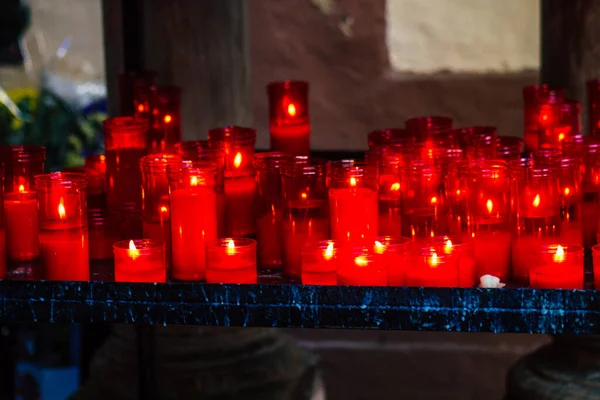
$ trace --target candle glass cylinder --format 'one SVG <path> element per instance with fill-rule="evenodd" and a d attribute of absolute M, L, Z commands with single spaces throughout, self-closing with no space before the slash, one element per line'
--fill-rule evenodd
<path fill-rule="evenodd" d="M 208 132 L 210 148 L 219 151 L 223 158 L 224 174 L 225 210 L 225 228 L 226 236 L 239 237 L 253 237 L 256 231 L 254 210 L 255 190 L 255 181 L 253 163 L 256 133 L 254 129 L 233 126 L 213 129 Z"/>
<path fill-rule="evenodd" d="M 39 257 L 39 227 L 34 176 L 44 172 L 44 163 L 46 156 L 45 148 L 38 146 L 24 145 L 22 146 L 10 146 L 2 147 L 0 151 L 1 161 L 5 168 L 4 191 L 4 221 L 6 233 L 6 247 L 8 260 L 18 262 L 30 261 Z"/>
<path fill-rule="evenodd" d="M 133 240 L 125 240 L 114 243 L 113 247 L 114 255 L 114 261 L 115 281 L 120 282 L 153 282 L 162 283 L 166 282 L 166 251 L 164 242 L 148 239 L 137 239 Z"/>
<path fill-rule="evenodd" d="M 37 204 L 39 212 L 39 236 L 41 261 L 44 268 L 44 278 L 49 280 L 86 281 L 90 279 L 89 264 L 89 252 L 88 223 L 86 199 L 87 179 L 84 174 L 55 172 L 35 176 L 37 195 Z"/>
<path fill-rule="evenodd" d="M 70 167 L 62 170 L 62 172 L 80 173 L 86 175 L 88 183 L 87 192 L 87 200 L 88 208 L 95 208 L 99 209 L 106 208 L 105 183 L 105 174 L 98 170 L 86 167 Z"/>
<path fill-rule="evenodd" d="M 409 252 L 412 246 L 412 239 L 398 236 L 382 236 L 375 238 L 374 251 L 384 255 L 384 260 L 388 273 L 388 282 L 390 286 L 403 286 L 407 267 L 409 264 Z"/>
<path fill-rule="evenodd" d="M 594 282 L 594 288 L 595 290 L 599 290 L 600 286 L 600 245 L 597 244 L 592 247 L 593 270 Z"/>
<path fill-rule="evenodd" d="M 154 72 L 147 71 L 145 72 L 131 72 L 118 75 L 118 82 L 119 115 L 124 116 L 131 116 L 135 113 L 147 111 L 147 108 L 140 104 L 139 99 L 136 95 L 140 89 L 155 84 L 157 74 Z"/>
<path fill-rule="evenodd" d="M 532 259 L 534 267 L 530 270 L 530 287 L 540 289 L 583 289 L 584 283 L 584 260 L 583 247 L 578 245 L 549 245 L 540 247 L 537 253 L 533 250 Z"/>
<path fill-rule="evenodd" d="M 378 176 L 379 180 L 378 203 L 378 234 L 382 235 L 399 236 L 402 231 L 401 218 L 402 220 L 401 211 L 401 174 L 402 162 L 400 158 L 390 155 L 386 155 L 381 161 Z"/>
<path fill-rule="evenodd" d="M 600 79 L 594 79 L 588 81 L 586 85 L 586 90 L 588 105 L 588 135 L 592 135 L 597 136 L 600 132 Z"/>
<path fill-rule="evenodd" d="M 264 273 L 269 274 L 281 272 L 283 259 L 282 226 L 282 191 L 280 167 L 290 157 L 279 152 L 256 153 L 254 160 L 256 179 L 256 229 L 259 270 Z"/>
<path fill-rule="evenodd" d="M 571 99 L 566 99 L 562 104 L 559 111 L 559 121 L 558 125 L 555 129 L 555 136 L 559 143 L 559 149 L 563 141 L 569 137 L 581 135 L 581 106 L 579 101 Z"/>
<path fill-rule="evenodd" d="M 117 216 L 109 213 L 104 209 L 94 209 L 90 208 L 88 211 L 88 225 L 89 247 L 89 257 L 91 261 L 112 260 L 113 256 L 113 244 L 117 242 L 121 239 Z"/>
<path fill-rule="evenodd" d="M 529 257 L 532 248 L 538 248 L 543 245 L 555 242 L 560 236 L 560 187 L 558 175 L 555 169 L 542 166 L 535 166 L 526 160 L 511 168 L 511 216 L 512 234 L 511 238 L 512 280 L 520 284 L 528 284 L 529 270 L 532 266 Z"/>
<path fill-rule="evenodd" d="M 207 244 L 207 256 L 206 283 L 257 284 L 256 251 L 256 241 L 248 238 L 224 238 Z"/>
<path fill-rule="evenodd" d="M 172 264 L 172 278 L 183 280 L 201 280 L 205 279 L 206 261 L 206 243 L 217 241 L 217 169 L 213 162 L 197 161 L 184 161 L 179 164 L 170 165 L 167 170 L 170 188 Z"/>
<path fill-rule="evenodd" d="M 384 160 L 389 157 L 402 160 L 414 151 L 415 141 L 415 137 L 409 134 L 406 129 L 398 128 L 393 128 L 389 129 L 382 129 L 373 131 L 368 134 L 368 144 L 369 150 L 365 155 L 365 160 L 370 164 L 378 166 L 385 162 Z"/>
<path fill-rule="evenodd" d="M 405 286 L 442 287 L 460 287 L 459 260 L 459 252 L 448 251 L 444 251 L 445 245 L 436 244 L 418 249 L 411 254 L 411 262 L 406 272 L 405 281 Z"/>
<path fill-rule="evenodd" d="M 146 153 L 146 146 L 148 123 L 144 120 L 127 117 L 118 117 L 105 120 L 103 124 L 104 128 L 106 168 L 106 193 L 108 209 L 117 212 L 125 203 L 132 203 L 140 207 L 142 198 L 140 160 Z"/>
<path fill-rule="evenodd" d="M 503 160 L 507 162 L 517 162 L 521 158 L 523 151 L 523 139 L 515 136 L 500 136 L 497 138 L 496 153 L 497 158 Z"/>
<path fill-rule="evenodd" d="M 333 239 L 341 242 L 354 242 L 372 239 L 378 235 L 378 183 L 377 168 L 360 161 L 352 160 L 342 160 L 329 163 L 329 204 L 331 235 Z"/>
<path fill-rule="evenodd" d="M 496 159 L 497 135 L 497 128 L 492 126 L 474 126 L 462 129 L 463 135 L 463 140 L 465 140 L 467 144 L 466 154 L 466 158 L 471 160 L 488 159 Z"/>
<path fill-rule="evenodd" d="M 540 114 L 541 109 L 540 105 L 550 101 L 556 103 L 560 102 L 565 98 L 565 94 L 564 90 L 560 90 L 554 89 L 545 84 L 543 85 L 536 85 L 524 87 L 522 92 L 524 104 L 524 134 L 525 150 L 528 152 L 536 152 L 540 147 L 540 119 L 544 124 L 548 117 Z"/>
<path fill-rule="evenodd" d="M 122 206 L 117 214 L 119 219 L 119 225 L 121 234 L 120 236 L 121 240 L 134 237 L 137 238 L 143 237 L 142 210 L 138 205 L 131 203 L 127 203 Z"/>
<path fill-rule="evenodd" d="M 171 259 L 171 227 L 170 222 L 171 210 L 169 202 L 169 182 L 167 174 L 167 169 L 180 165 L 182 161 L 180 156 L 173 154 L 150 154 L 143 157 L 140 161 L 142 173 L 142 188 L 143 192 L 142 217 L 143 236 L 144 238 L 162 241 L 166 244 L 167 264 L 169 266 Z"/>
<path fill-rule="evenodd" d="M 453 122 L 451 118 L 439 116 L 423 116 L 419 117 L 414 117 L 405 121 L 405 125 L 408 132 L 420 142 L 424 142 L 428 140 L 437 133 L 452 130 L 453 126 Z"/>
<path fill-rule="evenodd" d="M 441 198 L 445 199 L 445 213 L 438 216 L 438 233 L 460 235 L 468 231 L 468 226 L 469 222 L 467 204 L 467 192 L 464 186 L 465 184 L 461 178 L 462 170 L 458 167 L 466 163 L 463 157 L 464 153 L 462 149 L 455 148 L 438 150 L 434 161 L 435 165 L 439 165 L 442 179 L 441 185 L 438 189 Z"/>
<path fill-rule="evenodd" d="M 308 242 L 316 242 L 327 239 L 329 235 L 328 197 L 327 184 L 327 161 L 319 159 L 304 157 L 296 157 L 289 160 L 280 167 L 282 186 L 282 227 L 284 276 L 290 281 L 298 283 L 301 279 L 301 252 L 304 245 Z"/>
<path fill-rule="evenodd" d="M 298 155 L 308 155 L 310 151 L 310 128 L 308 102 L 308 96 L 309 86 L 308 82 L 300 81 L 284 81 L 282 82 L 273 82 L 267 85 L 267 90 L 269 105 L 269 120 L 271 149 L 274 151 Z"/>
<path fill-rule="evenodd" d="M 458 274 L 458 287 L 472 287 L 476 285 L 477 278 L 481 276 L 477 273 L 474 242 L 469 236 L 446 235 L 433 237 L 427 240 L 425 244 L 436 251 L 442 251 L 445 255 L 454 257 Z"/>
<path fill-rule="evenodd" d="M 352 286 L 388 286 L 388 273 L 385 254 L 385 250 L 376 249 L 376 246 L 372 241 L 371 244 L 364 244 L 360 246 L 348 245 L 350 246 L 343 246 L 336 252 L 337 266 L 338 284 Z"/>
<path fill-rule="evenodd" d="M 149 154 L 174 152 L 175 144 L 181 141 L 181 119 L 180 115 L 181 93 L 181 88 L 176 86 L 158 86 L 151 92 L 150 105 L 152 112 L 150 119 L 151 122 L 148 134 L 148 144 L 147 146 Z"/>
<path fill-rule="evenodd" d="M 84 167 L 92 169 L 99 171 L 105 176 L 106 170 L 106 158 L 104 154 L 98 154 L 96 155 L 90 155 L 85 157 L 84 162 Z"/>
<path fill-rule="evenodd" d="M 303 285 L 337 285 L 337 263 L 336 256 L 337 248 L 335 241 L 322 240 L 315 242 L 307 243 L 303 248 L 301 254 L 301 281 Z"/>

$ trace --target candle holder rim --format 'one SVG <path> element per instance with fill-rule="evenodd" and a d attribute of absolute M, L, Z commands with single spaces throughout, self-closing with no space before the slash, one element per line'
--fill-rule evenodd
<path fill-rule="evenodd" d="M 121 134 L 121 135 L 138 133 L 147 131 L 149 128 L 149 123 L 146 119 L 133 117 L 134 116 L 118 116 L 116 117 L 108 118 L 103 121 L 103 128 L 105 135 L 108 134 L 110 135 Z"/>
<path fill-rule="evenodd" d="M 565 256 L 568 254 L 573 254 L 578 253 L 583 254 L 584 250 L 584 246 L 576 244 L 568 244 L 556 243 L 555 244 L 541 245 L 540 249 L 543 254 L 548 254 L 553 255 L 557 252 L 558 246 L 561 246 L 564 252 Z"/>
<path fill-rule="evenodd" d="M 303 91 L 306 92 L 309 90 L 310 85 L 308 81 L 302 80 L 283 80 L 281 81 L 272 81 L 266 85 L 266 89 L 268 94 L 275 94 L 282 90 L 286 91 L 289 90 Z"/>
<path fill-rule="evenodd" d="M 132 240 L 137 250 L 142 254 L 147 254 L 154 250 L 159 249 L 165 250 L 166 244 L 162 241 L 156 240 L 154 239 L 140 238 L 138 239 L 129 239 L 117 241 L 113 245 L 113 250 L 129 250 L 129 245 Z"/>
<path fill-rule="evenodd" d="M 250 145 L 254 146 L 256 139 L 256 130 L 252 128 L 233 125 L 231 126 L 227 126 L 208 129 L 208 139 L 210 147 L 219 147 L 224 142 L 231 142 L 234 146 L 239 145 Z"/>
<path fill-rule="evenodd" d="M 2 154 L 2 158 L 10 158 L 14 162 L 20 163 L 21 162 L 27 162 L 36 160 L 40 160 L 44 161 L 46 158 L 46 148 L 42 146 L 36 145 L 29 145 L 9 145 L 1 147 L 0 154 Z"/>
<path fill-rule="evenodd" d="M 294 156 L 283 152 L 273 151 L 269 151 L 267 152 L 259 152 L 254 154 L 253 164 L 254 168 L 260 170 L 273 168 L 278 169 L 286 162 Z"/>
<path fill-rule="evenodd" d="M 75 189 L 81 189 L 87 187 L 88 183 L 88 178 L 85 173 L 71 172 L 52 172 L 50 173 L 39 174 L 34 176 L 37 190 L 43 190 L 46 188 L 56 187 L 57 186 L 68 189 L 72 188 Z"/>
<path fill-rule="evenodd" d="M 154 170 L 165 171 L 169 165 L 176 165 L 182 161 L 181 155 L 169 153 L 157 153 L 143 156 L 140 160 L 140 164 L 143 168 L 147 168 L 150 170 Z"/>

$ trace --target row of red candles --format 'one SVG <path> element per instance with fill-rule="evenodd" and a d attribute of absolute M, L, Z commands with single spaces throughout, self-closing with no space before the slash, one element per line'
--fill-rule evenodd
<path fill-rule="evenodd" d="M 582 221 L 580 213 L 584 193 L 596 192 L 594 140 L 565 136 L 552 145 L 540 140 L 544 150 L 523 164 L 519 161 L 522 143 L 516 138 L 496 138 L 495 129 L 488 127 L 453 129 L 451 119 L 436 117 L 412 118 L 405 129 L 374 131 L 369 136 L 368 163 L 323 161 L 272 153 L 254 155 L 255 132 L 248 128 L 230 127 L 210 130 L 208 142 L 180 142 L 178 111 L 171 101 L 167 113 L 138 99 L 134 103 L 137 111 L 151 110 L 150 121 L 142 115 L 110 119 L 105 122 L 106 156 L 89 158 L 87 199 L 94 208 L 103 208 L 102 173 L 106 174 L 106 198 L 109 211 L 119 212 L 125 238 L 144 237 L 149 239 L 114 244 L 116 280 L 164 281 L 166 260 L 172 263 L 172 276 L 178 279 L 206 279 L 212 282 L 256 282 L 256 242 L 241 237 L 257 234 L 260 267 L 266 271 L 282 270 L 288 278 L 307 283 L 335 283 L 334 275 L 345 284 L 408 284 L 446 286 L 473 286 L 476 277 L 486 273 L 508 279 L 512 247 L 512 279 L 535 286 L 581 287 L 582 283 Z M 38 189 L 41 254 L 47 269 L 46 279 L 88 279 L 85 189 L 77 176 L 66 174 L 47 175 L 47 197 Z M 5 202 L 9 259 L 20 261 L 37 257 L 35 251 L 19 253 L 19 245 L 32 235 L 14 234 L 16 228 L 32 227 L 33 210 L 26 219 L 18 212 L 31 207 L 32 177 L 43 169 L 34 148 L 14 147 L 9 153 Z M 271 133 L 280 137 L 271 143 L 275 149 L 308 151 L 309 132 L 307 98 L 308 85 L 285 82 L 270 85 Z M 91 245 L 90 258 L 104 258 L 119 232 L 102 224 L 100 238 L 109 239 L 110 246 Z M 560 265 L 560 268 L 544 268 L 546 284 L 530 276 L 529 265 Z M 42 232 L 53 231 L 53 243 L 68 243 L 61 252 L 45 243 Z M 127 226 L 136 221 L 141 202 L 143 228 L 128 232 Z M 89 213 L 89 221 L 105 221 L 100 210 Z M 552 263 L 532 261 L 530 254 L 542 257 L 551 256 Z M 576 284 L 564 282 L 568 274 L 578 276 Z M 540 121 L 547 110 L 537 106 Z M 334 241 L 316 242 L 329 238 L 329 228 Z M 74 257 L 73 249 L 80 247 L 79 257 Z M 327 279 L 314 274 L 321 269 Z M 33 249 L 38 238 L 28 241 Z"/>

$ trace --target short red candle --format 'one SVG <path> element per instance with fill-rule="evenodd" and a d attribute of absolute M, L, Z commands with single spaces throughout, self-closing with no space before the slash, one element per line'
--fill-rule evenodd
<path fill-rule="evenodd" d="M 551 245 L 542 247 L 540 253 L 535 257 L 536 261 L 530 272 L 530 285 L 532 288 L 545 289 L 583 289 L 584 279 L 583 254 L 583 247 L 578 245 Z"/>
<path fill-rule="evenodd" d="M 176 86 L 157 86 L 151 93 L 150 100 L 151 114 L 150 119 L 151 123 L 148 135 L 148 154 L 171 152 L 175 150 L 175 144 L 181 141 L 181 119 L 180 115 L 181 93 L 181 88 Z"/>
<path fill-rule="evenodd" d="M 283 208 L 282 225 L 284 268 L 284 275 L 289 281 L 299 282 L 301 278 L 301 250 L 307 242 L 316 242 L 327 239 L 329 235 L 329 229 L 327 175 L 327 160 L 304 157 L 296 157 L 281 166 L 282 186 L 282 203 Z"/>
<path fill-rule="evenodd" d="M 302 266 L 301 281 L 303 285 L 337 285 L 337 266 L 336 253 L 337 249 L 334 241 L 324 241 L 313 243 L 307 243 L 304 247 L 301 254 Z"/>
<path fill-rule="evenodd" d="M 342 242 L 357 241 L 374 238 L 378 233 L 378 217 L 377 168 L 354 160 L 333 161 L 330 165 L 329 206 L 332 239 Z"/>
<path fill-rule="evenodd" d="M 137 112 L 139 107 L 142 113 L 144 110 L 144 105 L 140 105 L 140 91 L 143 91 L 147 87 L 155 84 L 157 74 L 154 72 L 147 71 L 145 72 L 132 72 L 120 74 L 118 78 L 119 114 L 122 116 L 130 116 Z"/>
<path fill-rule="evenodd" d="M 111 260 L 113 257 L 113 244 L 120 240 L 121 233 L 116 216 L 109 214 L 105 209 L 88 209 L 89 255 L 90 260 Z"/>
<path fill-rule="evenodd" d="M 113 249 L 114 253 L 114 258 L 115 280 L 118 282 L 155 282 L 162 283 L 166 282 L 166 260 L 165 243 L 148 239 L 140 239 L 136 240 L 125 240 L 114 243 Z"/>
<path fill-rule="evenodd" d="M 256 139 L 256 133 L 254 129 L 233 126 L 213 129 L 209 131 L 209 144 L 212 149 L 219 150 L 223 157 L 224 173 L 225 215 L 226 236 L 237 237 L 255 236 L 256 229 L 255 208 L 254 204 L 255 196 L 255 183 L 253 163 L 254 153 L 254 146 Z"/>
<path fill-rule="evenodd" d="M 5 173 L 4 188 L 5 192 L 4 201 L 4 220 L 6 229 L 7 249 L 7 255 L 9 260 L 18 262 L 35 260 L 39 255 L 39 228 L 34 176 L 44 172 L 44 164 L 46 152 L 42 146 L 4 146 L 0 151 L 1 160 L 5 167 Z"/>
<path fill-rule="evenodd" d="M 207 259 L 206 282 L 209 283 L 257 284 L 256 253 L 256 241 L 246 238 L 224 238 L 219 239 L 215 242 L 207 244 Z"/>
<path fill-rule="evenodd" d="M 460 282 L 458 266 L 458 258 L 455 252 L 445 252 L 443 246 L 433 246 L 418 250 L 412 257 L 412 262 L 407 269 L 405 280 L 405 285 L 410 286 L 439 287 L 458 287 Z"/>
<path fill-rule="evenodd" d="M 175 279 L 186 280 L 201 280 L 205 279 L 206 261 L 206 243 L 215 241 L 217 237 L 217 197 L 216 193 L 217 169 L 213 163 L 200 161 L 184 161 L 180 164 L 169 166 L 167 173 L 169 178 L 170 192 L 171 226 L 172 266 L 171 274 Z"/>
<path fill-rule="evenodd" d="M 310 151 L 310 129 L 308 105 L 308 92 L 309 86 L 308 82 L 298 81 L 285 81 L 281 82 L 272 82 L 267 87 L 267 91 L 269 103 L 269 120 L 271 147 L 273 151 L 283 152 L 289 154 L 308 155 Z"/>
<path fill-rule="evenodd" d="M 412 243 L 412 239 L 396 236 L 382 236 L 375 239 L 375 252 L 383 252 L 388 271 L 388 280 L 390 286 L 403 286 L 405 277 L 406 269 L 409 263 L 409 253 Z"/>
<path fill-rule="evenodd" d="M 48 280 L 61 280 L 86 281 L 90 279 L 89 264 L 89 251 L 86 197 L 87 178 L 84 174 L 58 172 L 58 173 L 36 175 L 37 202 L 39 213 L 39 236 L 41 261 L 44 268 L 44 277 Z"/>
<path fill-rule="evenodd" d="M 388 286 L 388 272 L 385 255 L 385 249 L 377 246 L 373 241 L 372 244 L 360 246 L 347 246 L 339 248 L 336 254 L 338 279 L 338 284 L 352 286 Z"/>
<path fill-rule="evenodd" d="M 118 117 L 105 120 L 103 124 L 104 128 L 106 166 L 106 189 L 107 203 L 109 210 L 116 212 L 127 203 L 132 203 L 141 208 L 141 180 L 140 159 L 147 153 L 146 146 L 148 124 L 145 120 L 128 117 Z"/>

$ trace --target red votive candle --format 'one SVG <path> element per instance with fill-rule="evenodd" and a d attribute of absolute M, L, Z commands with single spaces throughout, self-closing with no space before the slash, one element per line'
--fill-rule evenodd
<path fill-rule="evenodd" d="M 512 233 L 511 238 L 512 280 L 517 283 L 526 285 L 529 281 L 529 271 L 532 265 L 530 261 L 531 249 L 556 242 L 560 234 L 560 188 L 558 175 L 555 169 L 542 166 L 534 166 L 527 159 L 511 168 L 511 217 Z"/>
<path fill-rule="evenodd" d="M 496 153 L 497 158 L 503 160 L 507 162 L 514 162 L 518 161 L 521 157 L 523 152 L 523 139 L 515 136 L 500 136 L 497 138 Z"/>
<path fill-rule="evenodd" d="M 385 255 L 385 248 L 371 241 L 372 244 L 359 246 L 348 246 L 342 247 L 336 252 L 337 264 L 338 284 L 352 286 L 388 286 L 388 272 Z"/>
<path fill-rule="evenodd" d="M 217 196 L 216 192 L 217 168 L 213 163 L 201 161 L 184 161 L 179 164 L 169 166 L 167 171 L 169 179 L 170 190 L 172 261 L 172 270 L 171 274 L 174 278 L 182 280 L 201 280 L 205 279 L 206 261 L 206 243 L 216 241 L 217 237 Z"/>
<path fill-rule="evenodd" d="M 85 157 L 84 162 L 84 167 L 89 168 L 97 170 L 103 173 L 104 175 L 106 172 L 106 158 L 104 154 L 98 154 L 94 155 L 90 155 Z"/>
<path fill-rule="evenodd" d="M 409 133 L 417 139 L 417 141 L 424 142 L 430 139 L 435 135 L 441 132 L 452 130 L 453 122 L 451 118 L 439 116 L 422 116 L 420 117 L 414 117 L 405 121 L 406 128 Z"/>
<path fill-rule="evenodd" d="M 332 238 L 340 242 L 354 242 L 373 238 L 378 235 L 378 185 L 377 168 L 354 159 L 330 162 L 329 201 L 330 222 Z"/>
<path fill-rule="evenodd" d="M 290 281 L 299 282 L 301 278 L 301 252 L 304 245 L 309 242 L 316 242 L 327 239 L 329 235 L 328 197 L 327 182 L 327 160 L 304 157 L 296 157 L 281 165 L 280 170 L 282 181 L 282 228 L 284 267 L 284 275 Z"/>
<path fill-rule="evenodd" d="M 164 154 L 150 154 L 143 157 L 140 161 L 142 173 L 142 188 L 143 192 L 142 217 L 143 237 L 152 240 L 162 241 L 166 244 L 167 264 L 170 264 L 171 258 L 171 234 L 170 217 L 171 211 L 169 201 L 169 183 L 166 169 L 175 167 L 180 165 L 182 161 L 180 156 L 173 154 Z"/>
<path fill-rule="evenodd" d="M 146 146 L 148 123 L 144 120 L 127 117 L 118 117 L 105 120 L 103 124 L 104 130 L 106 170 L 106 190 L 107 204 L 110 211 L 117 211 L 125 204 L 132 203 L 140 207 L 142 198 L 140 160 L 146 153 Z"/>
<path fill-rule="evenodd" d="M 208 243 L 206 248 L 207 256 L 206 283 L 253 284 L 257 284 L 256 251 L 256 241 L 246 238 L 224 238 L 212 243 Z"/>
<path fill-rule="evenodd" d="M 379 253 L 383 253 L 388 272 L 388 281 L 390 286 L 403 286 L 406 270 L 409 263 L 409 253 L 412 243 L 412 239 L 396 236 L 380 236 L 382 237 L 377 237 L 374 243 L 374 250 Z"/>
<path fill-rule="evenodd" d="M 86 175 L 88 183 L 87 194 L 87 200 L 88 208 L 98 208 L 96 209 L 106 208 L 105 183 L 105 174 L 97 170 L 86 167 L 70 167 L 62 170 L 62 172 L 80 173 Z"/>
<path fill-rule="evenodd" d="M 486 159 L 493 159 L 496 157 L 497 137 L 497 128 L 492 126 L 474 126 L 472 127 L 462 128 L 463 138 L 467 143 L 466 158 L 471 160 Z"/>
<path fill-rule="evenodd" d="M 458 253 L 451 251 L 445 251 L 444 246 L 436 245 L 417 250 L 411 257 L 411 263 L 407 269 L 405 279 L 405 286 L 444 287 L 458 287 L 460 283 L 460 278 L 458 264 Z"/>
<path fill-rule="evenodd" d="M 237 237 L 255 236 L 256 229 L 254 199 L 255 201 L 255 181 L 253 163 L 256 133 L 254 129 L 233 126 L 213 129 L 208 132 L 209 144 L 211 148 L 219 151 L 223 155 L 225 204 L 225 228 L 226 236 Z"/>
<path fill-rule="evenodd" d="M 378 235 L 384 235 L 399 236 L 402 230 L 401 221 L 401 177 L 400 170 L 402 163 L 400 156 L 396 156 L 391 154 L 387 154 L 380 160 L 379 173 L 378 210 L 379 217 L 378 224 Z"/>
<path fill-rule="evenodd" d="M 592 135 L 596 136 L 600 131 L 600 79 L 594 79 L 588 81 L 586 86 L 587 90 L 588 114 L 588 135 Z"/>
<path fill-rule="evenodd" d="M 259 268 L 263 273 L 281 272 L 283 259 L 282 252 L 282 226 L 281 181 L 280 166 L 290 157 L 278 152 L 257 153 L 254 158 L 254 165 L 256 176 L 256 228 L 258 259 Z"/>
<path fill-rule="evenodd" d="M 273 151 L 299 155 L 308 155 L 310 151 L 310 128 L 308 104 L 308 94 L 309 86 L 308 82 L 300 81 L 284 81 L 282 82 L 273 82 L 267 85 L 267 91 L 269 103 L 269 120 L 271 147 Z"/>
<path fill-rule="evenodd" d="M 119 114 L 122 116 L 131 116 L 137 113 L 139 107 L 143 113 L 144 107 L 139 105 L 139 92 L 144 88 L 155 84 L 157 74 L 154 72 L 147 71 L 145 72 L 132 72 L 120 74 L 118 78 Z"/>
<path fill-rule="evenodd" d="M 337 285 L 337 263 L 336 256 L 337 248 L 334 241 L 323 240 L 318 242 L 308 243 L 304 246 L 301 254 L 302 266 L 301 281 L 303 285 Z"/>
<path fill-rule="evenodd" d="M 551 89 L 548 85 L 535 85 L 524 87 L 522 92 L 524 104 L 524 132 L 525 150 L 530 153 L 537 151 L 540 147 L 540 120 L 545 123 L 544 121 L 548 121 L 548 113 L 545 117 L 541 113 L 540 105 L 548 102 L 548 99 L 554 103 L 562 102 L 565 98 L 565 94 L 564 90 Z"/>
<path fill-rule="evenodd" d="M 449 236 L 444 236 L 432 237 L 424 243 L 429 246 L 429 251 L 432 247 L 436 251 L 441 251 L 447 256 L 452 256 L 457 268 L 458 278 L 458 287 L 473 287 L 478 281 L 478 275 L 476 269 L 474 246 L 474 242 L 467 235 L 459 236 Z"/>
<path fill-rule="evenodd" d="M 56 173 L 38 175 L 35 177 L 37 193 L 37 204 L 39 212 L 39 236 L 41 261 L 44 268 L 44 277 L 48 280 L 86 281 L 90 279 L 89 264 L 89 251 L 86 197 L 87 178 L 84 174 L 58 172 Z"/>
<path fill-rule="evenodd" d="M 540 289 L 583 289 L 584 279 L 583 247 L 578 245 L 549 245 L 542 247 L 536 257 L 535 253 L 532 258 L 535 259 L 534 264 L 530 272 L 530 287 Z"/>
<path fill-rule="evenodd" d="M 180 115 L 181 93 L 181 88 L 176 86 L 158 86 L 151 93 L 151 98 L 150 105 L 152 112 L 150 119 L 151 123 L 148 135 L 148 154 L 157 153 L 173 152 L 175 144 L 181 141 L 181 120 Z"/>
<path fill-rule="evenodd" d="M 26 145 L 22 146 L 7 146 L 2 148 L 0 154 L 5 168 L 4 193 L 4 219 L 6 234 L 7 255 L 9 260 L 18 262 L 35 260 L 39 255 L 39 227 L 34 175 L 43 173 L 46 154 L 45 148 L 38 146 Z"/>
<path fill-rule="evenodd" d="M 115 279 L 118 282 L 153 282 L 162 283 L 166 282 L 166 258 L 165 243 L 159 241 L 147 239 L 138 239 L 136 240 L 125 240 L 117 242 L 113 244 Z"/>
<path fill-rule="evenodd" d="M 89 250 L 89 256 L 90 260 L 111 260 L 113 257 L 113 244 L 120 240 L 120 230 L 118 226 L 118 221 L 115 215 L 111 215 L 104 209 L 88 209 L 88 216 Z"/>

